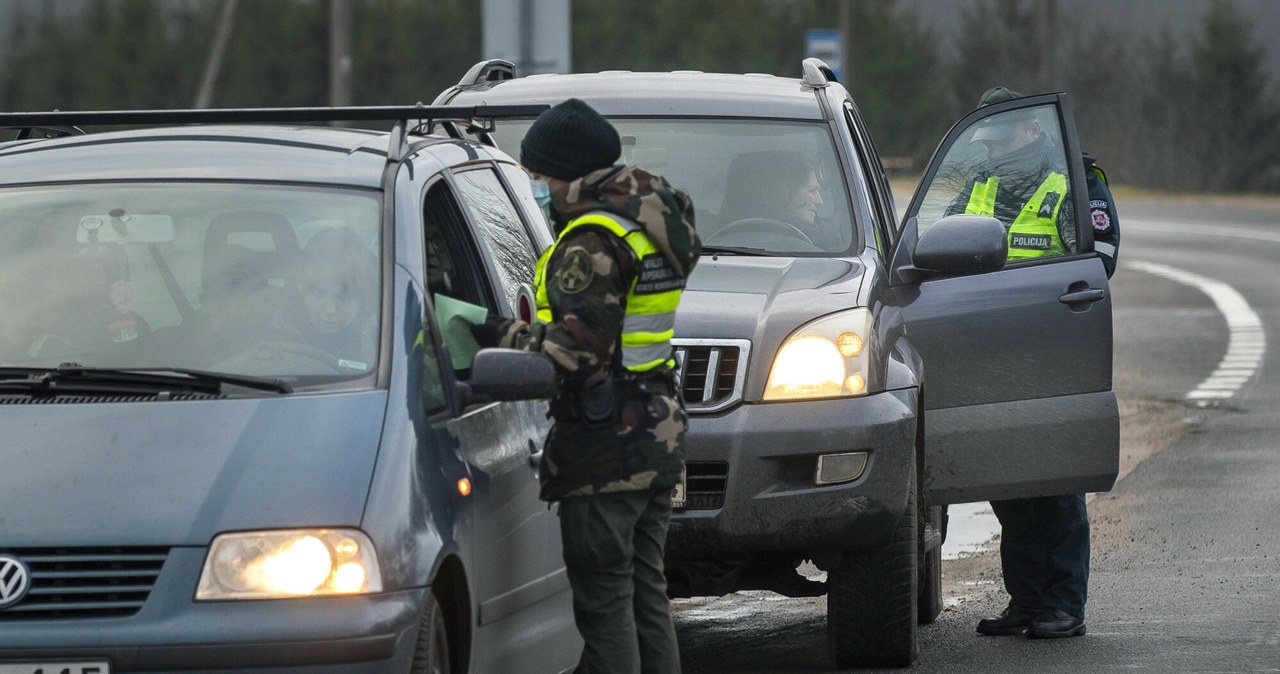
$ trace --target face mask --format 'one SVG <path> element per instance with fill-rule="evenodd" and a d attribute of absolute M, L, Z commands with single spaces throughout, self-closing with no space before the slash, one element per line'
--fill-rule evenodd
<path fill-rule="evenodd" d="M 548 212 L 551 201 L 551 194 L 548 181 L 535 179 L 530 182 L 534 198 L 539 207 L 543 210 L 544 213 Z"/>

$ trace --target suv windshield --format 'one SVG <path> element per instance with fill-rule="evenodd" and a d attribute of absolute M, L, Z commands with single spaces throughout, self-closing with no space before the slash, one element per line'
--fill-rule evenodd
<path fill-rule="evenodd" d="M 50 368 L 66 363 L 114 369 L 175 368 L 276 378 L 314 384 L 362 377 L 372 372 L 377 360 L 380 288 L 379 199 L 372 193 L 349 190 L 232 184 L 140 184 L 132 183 L 0 189 L 0 366 Z"/>
<path fill-rule="evenodd" d="M 773 121 L 746 119 L 716 119 L 712 120 L 611 118 L 622 139 L 622 163 L 637 165 L 668 180 L 674 186 L 689 193 L 696 209 L 696 225 L 705 246 L 715 248 L 753 249 L 771 254 L 828 256 L 850 254 L 858 237 L 830 130 L 823 122 Z M 518 157 L 519 144 L 532 122 L 502 122 L 493 135 L 501 148 Z"/>

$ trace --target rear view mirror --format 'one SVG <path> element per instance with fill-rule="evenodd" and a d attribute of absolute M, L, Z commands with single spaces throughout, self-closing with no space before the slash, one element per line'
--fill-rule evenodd
<path fill-rule="evenodd" d="M 510 349 L 488 348 L 477 352 L 471 365 L 468 383 L 471 394 L 494 400 L 527 400 L 553 397 L 556 392 L 556 375 L 554 366 L 549 358 L 540 353 L 528 352 Z"/>
<path fill-rule="evenodd" d="M 81 217 L 77 230 L 76 239 L 78 243 L 89 244 L 107 243 L 134 244 L 167 243 L 174 239 L 174 228 L 171 216 L 162 214 L 113 214 L 89 215 Z"/>
<path fill-rule="evenodd" d="M 953 215 L 941 218 L 920 236 L 914 251 L 913 260 L 915 267 L 951 276 L 976 274 L 998 270 L 1004 266 L 1007 256 L 1006 231 L 1000 221 L 991 216 Z"/>

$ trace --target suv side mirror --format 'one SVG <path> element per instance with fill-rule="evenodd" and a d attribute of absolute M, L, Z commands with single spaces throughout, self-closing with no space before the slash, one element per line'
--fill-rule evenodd
<path fill-rule="evenodd" d="M 917 268 L 949 276 L 969 275 L 999 270 L 1004 266 L 1007 256 L 1006 232 L 1004 226 L 995 217 L 970 215 L 952 215 L 940 219 L 920 236 L 914 251 L 913 262 Z"/>
<path fill-rule="evenodd" d="M 552 398 L 557 392 L 556 372 L 552 361 L 543 354 L 510 349 L 487 348 L 478 351 L 471 365 L 469 378 L 466 383 L 469 390 L 467 404 L 478 402 L 477 397 L 504 401 Z"/>

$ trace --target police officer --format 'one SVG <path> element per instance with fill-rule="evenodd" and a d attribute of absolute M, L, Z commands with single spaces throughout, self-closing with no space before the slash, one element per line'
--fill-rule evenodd
<path fill-rule="evenodd" d="M 1002 527 L 1000 548 L 1003 580 L 1011 601 L 999 616 L 978 621 L 977 632 L 984 635 L 1026 635 L 1035 638 L 1057 638 L 1083 635 L 1089 570 L 1090 541 L 1088 517 L 1083 493 L 1059 496 L 994 501 L 990 504 Z M 988 144 L 990 164 L 952 204 L 952 211 L 995 216 L 1008 227 L 1009 260 L 1026 259 L 1075 251 L 1074 229 L 1059 207 L 1067 194 L 1067 173 L 1033 115 L 1015 112 L 992 118 L 975 132 L 974 140 Z M 1096 246 L 1109 277 L 1114 270 L 1119 238 L 1114 206 L 1102 172 L 1090 156 L 1084 157 Z M 983 94 L 978 107 L 1022 97 L 1005 87 L 994 87 Z"/>
<path fill-rule="evenodd" d="M 550 408 L 555 421 L 545 444 L 540 467 L 541 498 L 560 503 L 563 554 L 573 594 L 576 623 L 585 643 L 577 672 L 679 673 L 679 654 L 666 591 L 663 558 L 673 490 L 682 474 L 687 417 L 674 380 L 673 326 L 675 310 L 701 249 L 690 199 L 658 177 L 632 166 L 615 166 L 622 147 L 614 127 L 583 101 L 572 98 L 541 113 L 521 144 L 521 161 L 536 180 L 546 180 L 557 241 L 538 262 L 534 279 L 541 320 L 531 325 L 520 321 L 490 319 L 473 330 L 479 343 L 544 352 L 556 363 L 560 389 Z"/>

